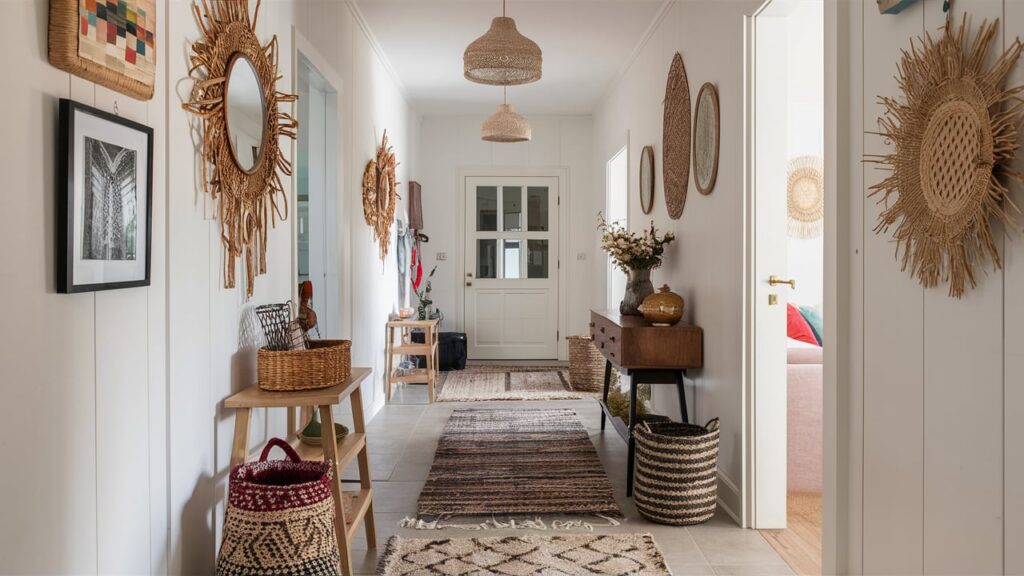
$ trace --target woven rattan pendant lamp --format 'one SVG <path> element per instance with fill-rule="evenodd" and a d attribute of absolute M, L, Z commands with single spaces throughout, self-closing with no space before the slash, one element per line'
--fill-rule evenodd
<path fill-rule="evenodd" d="M 525 117 L 513 111 L 512 106 L 507 103 L 507 91 L 503 88 L 504 102 L 498 106 L 498 111 L 484 121 L 481 130 L 481 138 L 485 141 L 503 143 L 510 143 L 527 141 L 531 140 L 532 134 L 531 128 Z"/>
<path fill-rule="evenodd" d="M 526 84 L 540 80 L 542 73 L 542 51 L 536 43 L 518 32 L 514 19 L 505 16 L 505 0 L 502 0 L 502 16 L 494 18 L 487 33 L 473 41 L 464 51 L 464 77 L 471 81 L 483 84 L 508 86 Z"/>

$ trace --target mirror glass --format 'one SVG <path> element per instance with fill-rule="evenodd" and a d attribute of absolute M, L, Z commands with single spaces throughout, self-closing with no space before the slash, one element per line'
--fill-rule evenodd
<path fill-rule="evenodd" d="M 719 117 L 717 96 L 713 86 L 706 84 L 701 90 L 697 100 L 694 131 L 694 180 L 699 192 L 706 194 L 710 193 L 714 185 L 716 177 L 718 160 Z"/>
<path fill-rule="evenodd" d="M 247 172 L 251 172 L 258 165 L 266 126 L 265 117 L 265 103 L 260 83 L 254 67 L 250 60 L 243 56 L 237 56 L 230 67 L 226 88 L 227 129 L 233 155 L 239 166 Z"/>
<path fill-rule="evenodd" d="M 649 214 L 653 206 L 654 177 L 653 148 L 650 146 L 645 146 L 641 154 L 640 173 L 640 201 L 642 210 L 645 214 Z"/>

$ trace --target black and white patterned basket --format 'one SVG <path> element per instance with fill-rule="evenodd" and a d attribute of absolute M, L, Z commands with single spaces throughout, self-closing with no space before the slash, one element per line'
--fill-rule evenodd
<path fill-rule="evenodd" d="M 717 495 L 717 460 L 719 449 L 719 422 L 717 418 L 710 421 L 704 426 L 671 422 L 645 422 L 634 429 L 636 444 L 636 460 L 634 500 L 640 514 L 653 522 L 672 525 L 689 525 L 705 522 L 715 515 Z"/>

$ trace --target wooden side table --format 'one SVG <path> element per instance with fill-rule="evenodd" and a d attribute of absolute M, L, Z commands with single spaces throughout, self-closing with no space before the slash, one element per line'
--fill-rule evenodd
<path fill-rule="evenodd" d="M 667 327 L 658 327 L 648 324 L 642 317 L 621 315 L 615 311 L 592 311 L 590 327 L 594 344 L 606 359 L 601 420 L 601 430 L 605 429 L 606 419 L 610 418 L 616 431 L 626 440 L 628 446 L 627 469 L 627 497 L 632 495 L 635 452 L 633 430 L 637 423 L 637 388 L 639 384 L 673 384 L 677 387 L 683 422 L 689 421 L 683 382 L 687 369 L 701 368 L 703 356 L 703 335 L 700 327 L 682 323 Z M 607 404 L 610 385 L 610 377 L 613 364 L 625 370 L 630 379 L 629 408 L 629 421 L 625 424 L 612 415 Z"/>
<path fill-rule="evenodd" d="M 392 387 L 394 383 L 422 383 L 428 385 L 428 398 L 430 403 L 434 402 L 435 386 L 437 381 L 439 360 L 438 356 L 439 320 L 397 320 L 389 321 L 386 326 L 387 345 L 386 350 L 386 400 L 391 401 Z M 399 370 L 394 366 L 394 356 L 425 356 L 427 365 L 426 369 Z M 413 331 L 418 329 L 424 332 L 424 343 L 413 343 L 411 337 Z"/>
<path fill-rule="evenodd" d="M 376 548 L 376 536 L 373 512 L 373 497 L 366 441 L 366 433 L 360 386 L 372 372 L 369 368 L 352 368 L 352 374 L 346 382 L 333 387 L 316 390 L 288 392 L 264 391 L 254 384 L 225 400 L 224 407 L 235 409 L 235 429 L 231 460 L 232 468 L 249 460 L 249 427 L 252 408 L 286 408 L 288 412 L 288 424 L 287 439 L 304 460 L 325 460 L 336 463 L 332 490 L 335 506 L 335 526 L 343 576 L 352 576 L 351 545 L 361 521 L 364 525 L 368 548 Z M 342 441 L 335 441 L 335 423 L 331 408 L 350 396 L 354 428 Z M 322 445 L 317 447 L 300 443 L 298 433 L 307 422 L 312 409 L 318 409 L 323 432 Z M 358 458 L 360 490 L 344 492 L 341 487 L 341 474 L 354 458 Z M 346 511 L 344 505 L 345 496 L 351 498 L 351 507 Z M 302 409 L 303 416 L 296 418 L 296 409 Z"/>

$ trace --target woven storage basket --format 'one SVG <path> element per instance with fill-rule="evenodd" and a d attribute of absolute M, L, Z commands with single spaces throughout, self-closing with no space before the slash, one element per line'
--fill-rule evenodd
<path fill-rule="evenodd" d="M 599 392 L 603 390 L 604 374 L 606 361 L 594 344 L 591 337 L 587 336 L 567 336 L 569 351 L 570 373 L 570 383 L 573 390 L 580 391 Z M 611 386 L 617 385 L 619 371 L 612 369 Z"/>
<path fill-rule="evenodd" d="M 636 462 L 634 500 L 640 514 L 653 522 L 672 525 L 690 525 L 708 521 L 715 514 L 717 494 L 717 459 L 719 448 L 719 420 L 714 418 L 705 426 L 667 422 L 646 422 L 634 429 L 636 444 Z"/>
<path fill-rule="evenodd" d="M 339 556 L 335 528 L 335 508 L 332 492 L 331 463 L 303 461 L 286 441 L 274 437 L 265 447 L 259 461 L 236 466 L 230 474 L 229 495 L 222 539 L 215 572 L 219 576 L 298 574 L 313 576 L 337 576 L 339 572 Z M 280 447 L 287 454 L 288 460 L 267 460 L 269 453 L 274 446 Z"/>
<path fill-rule="evenodd" d="M 262 389 L 272 391 L 294 391 L 324 388 L 341 384 L 351 375 L 351 340 L 310 340 L 310 349 L 303 349 L 283 351 L 273 351 L 263 348 L 258 351 L 258 386 Z"/>

